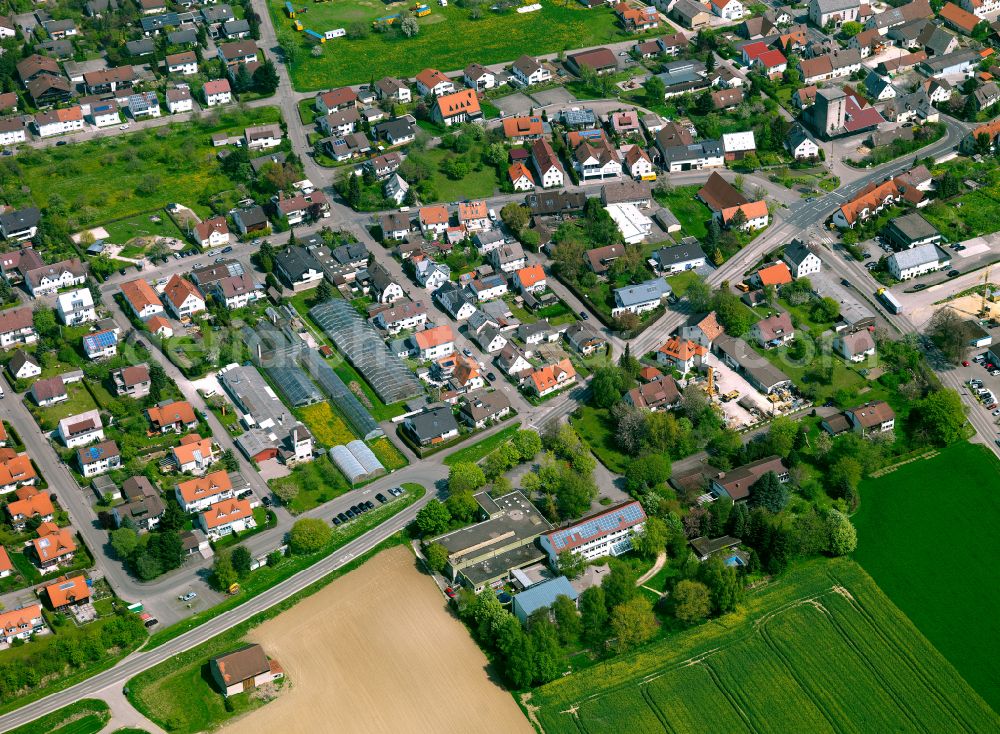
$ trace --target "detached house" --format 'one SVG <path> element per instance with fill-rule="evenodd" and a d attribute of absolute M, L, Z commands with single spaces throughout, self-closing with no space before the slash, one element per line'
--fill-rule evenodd
<path fill-rule="evenodd" d="M 848 361 L 856 363 L 862 362 L 869 356 L 875 354 L 876 346 L 871 334 L 867 329 L 848 334 L 844 333 L 836 337 L 833 342 L 833 349 Z"/>
<path fill-rule="evenodd" d="M 315 288 L 324 277 L 323 268 L 309 250 L 298 246 L 290 246 L 275 254 L 274 265 L 278 275 L 295 293 Z"/>
<path fill-rule="evenodd" d="M 32 546 L 39 566 L 43 572 L 47 572 L 69 562 L 74 558 L 77 548 L 71 528 L 60 528 L 51 522 L 43 522 L 37 530 L 38 537 L 31 541 Z"/>
<path fill-rule="evenodd" d="M 858 407 L 846 410 L 845 414 L 849 421 L 853 431 L 864 436 L 894 430 L 895 413 L 885 401 L 873 401 Z"/>
<path fill-rule="evenodd" d="M 464 89 L 453 93 L 438 96 L 432 111 L 432 118 L 435 122 L 448 126 L 482 119 L 482 114 L 477 94 L 474 90 Z"/>
<path fill-rule="evenodd" d="M 196 54 L 192 51 L 184 51 L 176 54 L 167 55 L 165 59 L 165 65 L 168 73 L 172 74 L 193 75 L 198 73 L 198 62 Z"/>
<path fill-rule="evenodd" d="M 80 414 L 67 417 L 59 421 L 56 432 L 59 438 L 67 448 L 74 448 L 105 440 L 105 436 L 99 411 L 94 409 Z"/>
<path fill-rule="evenodd" d="M 25 273 L 25 282 L 30 293 L 35 297 L 55 294 L 59 290 L 84 284 L 86 280 L 86 267 L 77 257 L 32 269 Z"/>
<path fill-rule="evenodd" d="M 527 383 L 529 391 L 541 398 L 575 383 L 577 375 L 574 367 L 567 357 L 556 363 L 544 366 L 531 372 Z"/>
<path fill-rule="evenodd" d="M 378 303 L 392 303 L 403 298 L 405 294 L 401 285 L 395 281 L 386 268 L 381 263 L 375 262 L 368 268 L 372 295 Z"/>
<path fill-rule="evenodd" d="M 38 336 L 33 325 L 33 312 L 30 306 L 16 308 L 0 311 L 0 346 L 5 349 L 17 344 L 31 344 L 37 342 Z"/>
<path fill-rule="evenodd" d="M 153 429 L 161 434 L 170 432 L 181 433 L 196 428 L 198 424 L 193 408 L 187 401 L 169 401 L 147 409 L 147 415 Z"/>
<path fill-rule="evenodd" d="M 231 86 L 227 79 L 217 79 L 207 81 L 203 87 L 203 92 L 207 106 L 211 107 L 225 104 L 229 104 L 232 100 Z"/>
<path fill-rule="evenodd" d="M 783 260 L 788 267 L 794 279 L 806 277 L 820 271 L 822 263 L 819 257 L 809 249 L 806 244 L 798 240 L 795 240 L 784 249 Z"/>
<path fill-rule="evenodd" d="M 544 188 L 561 187 L 564 183 L 564 171 L 558 157 L 547 140 L 542 139 L 533 142 L 531 148 L 531 159 L 535 170 L 538 175 L 536 181 Z"/>
<path fill-rule="evenodd" d="M 41 217 L 41 211 L 33 206 L 20 209 L 7 211 L 0 214 L 0 232 L 6 240 L 21 241 L 33 238 L 37 233 Z M 28 271 L 43 267 L 43 262 L 35 250 L 31 248 L 29 242 L 29 247 L 13 253 L 5 253 L 1 255 L 3 264 L 3 273 L 9 282 L 13 283 L 23 279 Z"/>
<path fill-rule="evenodd" d="M 195 225 L 193 229 L 193 236 L 197 244 L 203 248 L 217 247 L 229 244 L 229 231 L 227 222 L 224 216 L 216 216 L 203 221 Z"/>
<path fill-rule="evenodd" d="M 29 391 L 35 403 L 40 407 L 48 407 L 59 403 L 68 400 L 68 394 L 62 377 L 56 375 L 56 377 L 38 380 L 33 383 Z"/>
<path fill-rule="evenodd" d="M 375 87 L 375 91 L 379 99 L 390 100 L 400 104 L 408 104 L 411 100 L 411 92 L 409 88 L 402 80 L 392 77 L 384 77 L 376 82 Z"/>
<path fill-rule="evenodd" d="M 188 321 L 194 314 L 206 311 L 206 303 L 204 298 L 195 286 L 189 281 L 183 278 L 179 274 L 175 274 L 168 282 L 164 290 L 167 305 L 171 312 L 181 321 Z"/>
<path fill-rule="evenodd" d="M 455 92 L 454 83 L 438 70 L 432 69 L 425 69 L 417 75 L 415 79 L 419 96 L 425 96 L 432 95 L 436 97 Z"/>
<path fill-rule="evenodd" d="M 552 77 L 551 72 L 534 58 L 526 55 L 522 55 L 511 65 L 511 71 L 514 78 L 523 86 L 529 86 L 545 82 L 550 81 Z"/>
<path fill-rule="evenodd" d="M 151 387 L 151 381 L 148 364 L 143 364 L 124 367 L 111 372 L 111 378 L 115 386 L 116 395 L 129 397 L 136 399 L 144 397 L 150 393 Z"/>
<path fill-rule="evenodd" d="M 467 66 L 463 73 L 463 80 L 466 85 L 477 92 L 488 90 L 496 86 L 496 75 L 488 69 L 477 63 L 474 63 Z"/>
<path fill-rule="evenodd" d="M 443 325 L 417 332 L 413 337 L 417 347 L 419 358 L 425 360 L 434 360 L 451 355 L 455 352 L 454 337 L 451 327 L 447 323 Z"/>
<path fill-rule="evenodd" d="M 150 285 L 145 280 L 138 279 L 124 283 L 120 286 L 121 292 L 134 315 L 139 319 L 144 321 L 151 317 L 164 312 L 164 307 L 159 297 Z"/>
<path fill-rule="evenodd" d="M 171 449 L 171 456 L 179 472 L 184 473 L 189 472 L 198 475 L 204 474 L 208 467 L 215 463 L 219 456 L 214 443 L 211 438 L 202 438 L 196 434 L 182 437 L 181 444 Z"/>
<path fill-rule="evenodd" d="M 78 104 L 68 108 L 63 108 L 41 112 L 35 115 L 34 122 L 39 137 L 48 137 L 83 130 L 84 126 L 84 115 L 82 109 Z"/>
<path fill-rule="evenodd" d="M 55 511 L 51 498 L 51 494 L 47 491 L 40 491 L 29 484 L 15 489 L 15 499 L 7 502 L 6 509 L 11 525 L 15 530 L 20 531 L 25 528 L 27 520 L 34 517 L 39 518 L 41 522 L 49 522 L 53 520 Z M 28 465 L 30 469 L 30 459 Z"/>
<path fill-rule="evenodd" d="M 93 332 L 84 336 L 82 345 L 85 353 L 89 359 L 95 360 L 106 359 L 115 356 L 117 353 L 119 329 L 106 329 Z"/>
<path fill-rule="evenodd" d="M 784 345 L 794 338 L 794 328 L 789 313 L 782 312 L 759 321 L 751 327 L 750 337 L 762 347 L 768 349 Z"/>
<path fill-rule="evenodd" d="M 120 468 L 122 464 L 119 448 L 114 441 L 104 441 L 94 445 L 79 449 L 76 454 L 82 475 L 87 478 L 97 476 Z"/>
<path fill-rule="evenodd" d="M 199 516 L 200 525 L 202 529 L 210 539 L 215 540 L 235 532 L 241 532 L 255 528 L 256 524 L 250 503 L 247 499 L 229 499 L 212 505 Z"/>
<path fill-rule="evenodd" d="M 57 299 L 56 308 L 57 314 L 62 322 L 68 326 L 75 326 L 97 320 L 97 315 L 91 291 L 87 287 L 60 294 Z"/>
<path fill-rule="evenodd" d="M 707 347 L 689 339 L 673 336 L 658 349 L 656 356 L 658 363 L 667 365 L 677 370 L 682 374 L 695 372 L 702 362 L 708 351 Z"/>
<path fill-rule="evenodd" d="M 434 205 L 430 206 L 421 207 L 418 214 L 418 220 L 424 236 L 434 240 L 448 228 L 450 216 L 447 207 L 443 205 Z"/>
<path fill-rule="evenodd" d="M 204 476 L 181 482 L 176 485 L 174 494 L 181 508 L 185 513 L 200 512 L 215 504 L 234 497 L 234 491 L 229 475 L 224 471 L 215 471 Z"/>

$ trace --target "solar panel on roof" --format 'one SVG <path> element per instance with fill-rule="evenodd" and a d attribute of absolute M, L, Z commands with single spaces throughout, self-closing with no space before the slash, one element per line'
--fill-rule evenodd
<path fill-rule="evenodd" d="M 638 504 L 630 504 L 616 511 L 584 521 L 574 526 L 556 531 L 551 535 L 553 546 L 558 549 L 567 546 L 576 536 L 585 541 L 610 533 L 618 529 L 622 524 L 631 525 L 642 521 L 643 515 L 641 508 Z"/>

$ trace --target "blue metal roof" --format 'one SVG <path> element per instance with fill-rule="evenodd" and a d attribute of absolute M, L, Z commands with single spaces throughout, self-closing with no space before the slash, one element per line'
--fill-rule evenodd
<path fill-rule="evenodd" d="M 573 600 L 578 599 L 578 594 L 569 581 L 564 575 L 539 583 L 514 596 L 514 604 L 526 617 L 536 610 L 551 606 L 559 595 L 564 595 Z"/>

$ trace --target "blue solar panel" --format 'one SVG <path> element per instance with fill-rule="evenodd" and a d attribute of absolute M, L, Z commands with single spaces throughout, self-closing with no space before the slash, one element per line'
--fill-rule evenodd
<path fill-rule="evenodd" d="M 85 336 L 85 342 L 89 348 L 105 348 L 117 344 L 117 338 L 115 332 L 108 330 Z"/>
<path fill-rule="evenodd" d="M 554 547 L 558 550 L 566 546 L 576 537 L 583 541 L 588 541 L 613 532 L 624 526 L 628 527 L 643 521 L 644 514 L 639 503 L 631 503 L 623 507 L 570 527 L 555 531 L 550 536 Z"/>

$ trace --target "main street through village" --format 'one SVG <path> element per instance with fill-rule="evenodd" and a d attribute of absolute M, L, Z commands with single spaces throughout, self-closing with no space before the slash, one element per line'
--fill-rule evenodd
<path fill-rule="evenodd" d="M 405 468 L 303 514 L 328 520 L 359 500 L 404 483 L 418 483 L 428 490 L 422 499 L 317 563 L 253 598 L 150 651 L 133 653 L 111 668 L 80 683 L 0 717 L 0 730 L 7 730 L 88 696 L 120 697 L 120 690 L 132 676 L 199 644 L 290 597 L 369 550 L 413 521 L 418 510 L 445 487 L 447 450 L 420 461 L 395 436 L 391 422 L 384 429 L 411 462 Z M 140 583 L 127 573 L 111 552 L 86 490 L 79 487 L 48 441 L 40 433 L 25 406 L 17 400 L 0 401 L 0 417 L 14 427 L 94 555 L 97 575 L 105 577 L 122 599 L 141 601 L 167 626 L 222 600 L 205 582 L 210 560 L 190 561 L 182 568 L 151 583 Z M 712 286 L 737 282 L 769 252 L 797 237 L 823 247 L 823 260 L 836 275 L 849 278 L 882 322 L 905 334 L 922 328 L 905 316 L 888 316 L 878 306 L 873 295 L 878 286 L 868 271 L 839 252 L 823 224 L 837 208 L 864 187 L 910 169 L 915 161 L 913 155 L 884 165 L 860 170 L 837 165 L 841 186 L 835 191 L 805 201 L 761 176 L 747 176 L 748 185 L 762 186 L 776 206 L 772 226 L 707 278 Z M 346 231 L 361 241 L 401 284 L 409 282 L 400 265 L 369 233 L 373 214 L 351 211 L 334 191 L 335 171 L 319 166 L 312 157 L 307 128 L 299 116 L 298 102 L 313 95 L 294 91 L 286 66 L 278 63 L 279 86 L 275 97 L 253 103 L 280 106 L 294 152 L 300 155 L 307 177 L 332 199 L 331 218 L 296 230 L 298 237 L 318 230 L 321 226 Z M 239 458 L 241 473 L 260 497 L 270 494 L 265 481 L 242 456 L 195 386 L 163 354 L 156 340 L 143 333 L 142 339 L 189 403 L 205 415 L 216 442 Z M 536 430 L 564 418 L 586 399 L 585 385 L 535 407 L 507 384 L 505 388 L 523 426 Z M 652 352 L 687 319 L 688 310 L 682 301 L 628 342 L 615 333 L 606 333 L 616 356 L 629 344 L 634 354 Z M 249 538 L 245 544 L 256 558 L 280 546 L 293 520 L 286 511 L 278 507 L 276 525 Z M 916 153 L 916 158 L 941 157 L 953 150 L 971 127 L 943 115 L 946 136 Z M 204 254 L 183 260 L 172 259 L 142 272 L 146 279 L 165 279 L 211 261 L 212 255 Z M 262 21 L 260 45 L 272 58 L 281 59 L 275 29 L 263 0 L 253 0 Z M 105 301 L 119 326 L 128 333 L 130 321 L 111 296 L 131 274 L 111 276 L 102 286 Z M 969 417 L 980 439 L 992 447 L 997 428 L 982 411 L 972 410 Z M 591 308 L 553 278 L 552 289 L 576 312 L 591 312 Z M 708 170 L 666 175 L 670 184 L 685 185 L 706 181 Z M 944 385 L 961 390 L 961 379 L 955 370 L 935 362 Z M 618 498 L 620 491 L 606 471 L 598 477 L 602 494 Z M 233 255 L 249 269 L 253 246 L 238 245 Z M 456 347 L 470 350 L 479 361 L 488 361 L 469 340 L 459 334 Z M 178 596 L 193 589 L 200 595 L 191 609 L 177 601 Z M 587 104 L 604 112 L 617 108 L 616 100 L 597 100 Z M 523 196 L 504 195 L 487 200 L 496 209 Z M 138 124 L 135 129 L 165 124 L 169 118 Z M 445 324 L 449 319 L 431 302 L 435 317 Z M 273 244 L 288 242 L 288 233 L 271 236 Z M 0 600 L 9 607 L 19 598 L 16 593 Z M 593 186 L 567 186 L 568 190 L 593 190 Z M 544 263 L 545 259 L 532 255 L 533 262 Z"/>

